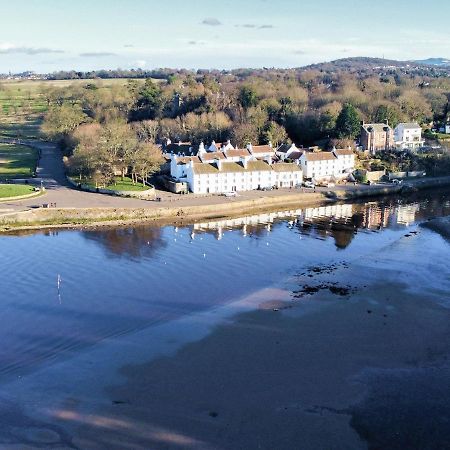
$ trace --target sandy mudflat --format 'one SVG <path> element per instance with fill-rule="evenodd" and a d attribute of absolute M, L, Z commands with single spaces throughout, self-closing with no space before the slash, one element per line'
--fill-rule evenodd
<path fill-rule="evenodd" d="M 280 288 L 263 289 L 226 307 L 191 316 L 103 343 L 73 358 L 46 367 L 0 388 L 0 448 L 13 449 L 47 448 L 70 449 L 334 449 L 450 449 L 450 273 L 448 269 L 449 243 L 433 232 L 425 229 L 399 233 L 378 250 L 365 256 L 328 266 L 318 265 L 285 280 Z"/>
<path fill-rule="evenodd" d="M 232 321 L 221 325 L 200 341 L 186 345 L 176 355 L 157 359 L 147 364 L 124 367 L 121 371 L 126 382 L 106 389 L 111 404 L 97 412 L 108 424 L 103 428 L 90 423 L 76 429 L 74 441 L 80 448 L 223 449 L 355 449 L 364 448 L 403 449 L 407 448 L 434 449 L 450 448 L 450 369 L 448 357 L 450 353 L 450 310 L 423 294 L 427 289 L 413 293 L 401 282 L 395 282 L 398 275 L 373 259 L 322 271 L 309 278 L 307 273 L 293 280 L 292 284 L 323 286 L 318 292 L 285 302 L 266 303 L 258 310 L 241 314 Z M 332 294 L 328 286 L 350 286 L 349 295 Z M 405 246 L 418 236 L 403 237 Z"/>
<path fill-rule="evenodd" d="M 441 234 L 444 238 L 449 239 L 450 239 L 450 217 L 444 217 L 442 218 L 436 218 L 422 224 L 423 226 Z"/>

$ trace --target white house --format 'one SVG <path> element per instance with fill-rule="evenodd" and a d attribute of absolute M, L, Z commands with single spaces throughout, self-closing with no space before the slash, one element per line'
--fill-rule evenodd
<path fill-rule="evenodd" d="M 355 155 L 351 149 L 335 149 L 331 152 L 304 152 L 300 157 L 300 161 L 304 177 L 317 180 L 329 178 L 343 179 L 351 172 L 354 170 L 355 162 Z"/>
<path fill-rule="evenodd" d="M 214 163 L 197 163 L 191 162 L 186 169 L 187 173 L 186 180 L 192 192 L 201 194 L 212 193 L 234 192 L 267 188 L 275 186 L 278 187 L 293 187 L 301 183 L 302 179 L 302 172 L 300 167 L 295 164 L 282 163 L 270 164 L 266 161 L 260 160 L 250 160 L 244 159 L 240 162 L 225 162 L 218 160 Z"/>
<path fill-rule="evenodd" d="M 420 126 L 416 123 L 399 123 L 394 130 L 394 139 L 396 148 L 401 149 L 414 149 L 424 146 L 424 141 L 422 138 L 422 130 Z"/>
<path fill-rule="evenodd" d="M 293 143 L 291 144 L 283 144 L 278 147 L 276 151 L 276 155 L 282 160 L 289 159 L 293 161 L 297 161 L 300 157 L 304 150 L 302 149 L 297 148 L 295 144 Z"/>
<path fill-rule="evenodd" d="M 208 152 L 215 152 L 220 150 L 221 151 L 230 150 L 234 149 L 234 147 L 229 140 L 225 143 L 217 143 L 213 140 L 208 148 Z"/>
<path fill-rule="evenodd" d="M 258 159 L 248 150 L 239 150 L 235 149 L 222 152 L 200 152 L 194 157 L 182 157 L 171 154 L 171 174 L 176 180 L 187 182 L 191 192 L 200 194 L 232 192 L 251 190 L 275 187 L 294 187 L 302 183 L 302 171 L 299 165 L 294 163 L 274 163 L 270 154 L 263 159 Z"/>
<path fill-rule="evenodd" d="M 342 173 L 350 173 L 354 171 L 355 167 L 355 154 L 351 148 L 347 149 L 333 149 L 332 153 L 334 153 L 341 165 Z"/>

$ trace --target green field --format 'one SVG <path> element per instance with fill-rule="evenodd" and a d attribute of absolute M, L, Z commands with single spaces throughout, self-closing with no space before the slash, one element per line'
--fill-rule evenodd
<path fill-rule="evenodd" d="M 143 186 L 142 183 L 133 184 L 131 179 L 125 176 L 123 180 L 122 181 L 121 177 L 116 177 L 115 184 L 112 184 L 106 188 L 121 191 L 144 191 L 148 189 L 150 188 L 147 186 Z"/>
<path fill-rule="evenodd" d="M 25 138 L 38 138 L 40 134 L 40 124 L 43 114 L 47 109 L 47 101 L 45 95 L 45 89 L 42 85 L 9 81 L 0 82 L 0 137 Z"/>
<path fill-rule="evenodd" d="M 4 198 L 21 196 L 33 193 L 34 192 L 34 188 L 28 185 L 12 184 L 0 184 L 0 199 Z"/>
<path fill-rule="evenodd" d="M 44 113 L 48 110 L 49 104 L 55 103 L 55 98 L 64 97 L 69 92 L 67 88 L 72 87 L 76 90 L 82 89 L 85 85 L 96 85 L 98 89 L 110 89 L 117 85 L 121 86 L 127 83 L 128 79 L 87 79 L 83 80 L 0 80 L 0 137 L 6 137 L 36 139 L 40 137 L 40 126 Z M 138 79 L 136 82 L 143 84 L 144 80 Z"/>
<path fill-rule="evenodd" d="M 7 122 L 0 122 L 0 137 L 10 138 L 29 139 L 38 139 L 41 135 L 40 133 L 41 119 L 32 117 L 28 118 L 26 117 L 20 118 L 12 118 Z"/>
<path fill-rule="evenodd" d="M 38 152 L 34 149 L 23 145 L 7 144 L 0 144 L 0 179 L 29 178 L 35 173 L 38 157 Z"/>

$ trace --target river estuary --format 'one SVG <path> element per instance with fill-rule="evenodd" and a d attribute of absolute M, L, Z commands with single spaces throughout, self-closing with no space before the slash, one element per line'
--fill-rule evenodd
<path fill-rule="evenodd" d="M 440 235 L 418 225 L 431 219 L 450 215 L 450 191 L 424 192 L 411 197 L 284 211 L 178 227 L 145 226 L 33 232 L 0 236 L 0 348 L 1 448 L 343 448 L 413 448 L 426 435 L 431 448 L 450 448 L 450 387 L 439 380 L 449 375 L 450 335 L 450 243 Z"/>

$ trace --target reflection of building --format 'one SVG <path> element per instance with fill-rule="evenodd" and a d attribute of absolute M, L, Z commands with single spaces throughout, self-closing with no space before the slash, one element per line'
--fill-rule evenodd
<path fill-rule="evenodd" d="M 392 212 L 390 207 L 386 206 L 382 206 L 377 203 L 371 203 L 364 206 L 362 227 L 369 229 L 374 229 L 385 228 L 388 226 L 390 217 Z"/>
<path fill-rule="evenodd" d="M 324 237 L 333 236 L 336 244 L 339 248 L 345 248 L 352 240 L 356 230 L 360 228 L 366 229 L 377 230 L 398 225 L 406 226 L 416 221 L 419 208 L 419 204 L 399 205 L 371 202 L 364 204 L 338 204 L 326 205 L 310 208 L 269 212 L 242 217 L 198 223 L 191 226 L 191 238 L 195 239 L 196 233 L 214 233 L 218 240 L 222 239 L 225 230 L 240 229 L 243 236 L 259 236 L 271 231 L 273 224 L 279 221 L 287 221 L 289 228 L 301 229 L 301 233 L 309 234 L 311 230 Z"/>
<path fill-rule="evenodd" d="M 193 237 L 195 238 L 195 233 L 212 231 L 216 231 L 216 238 L 221 239 L 223 235 L 223 230 L 230 229 L 241 229 L 243 236 L 250 234 L 250 230 L 254 230 L 258 228 L 264 230 L 271 231 L 271 225 L 275 220 L 300 217 L 302 213 L 301 209 L 296 210 L 290 210 L 257 214 L 238 218 L 227 219 L 198 223 L 193 225 L 192 228 Z"/>
<path fill-rule="evenodd" d="M 329 217 L 335 219 L 350 219 L 353 214 L 353 204 L 336 204 L 332 205 L 321 206 L 314 208 L 305 208 L 303 218 L 306 220 L 311 220 L 320 218 Z"/>
<path fill-rule="evenodd" d="M 407 226 L 415 221 L 416 217 L 416 213 L 418 212 L 419 208 L 419 204 L 410 204 L 408 205 L 398 205 L 396 212 L 396 220 L 397 224 L 399 224 Z"/>

